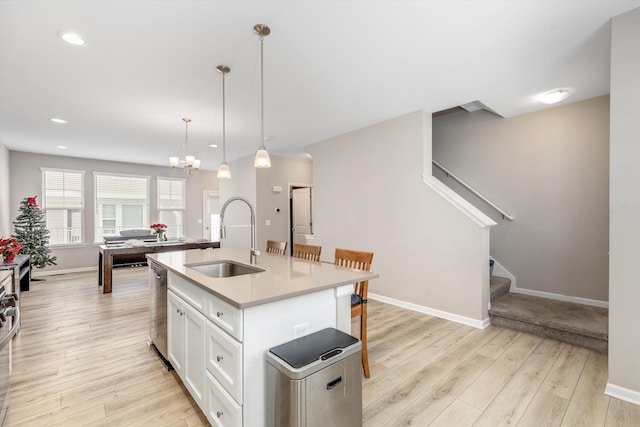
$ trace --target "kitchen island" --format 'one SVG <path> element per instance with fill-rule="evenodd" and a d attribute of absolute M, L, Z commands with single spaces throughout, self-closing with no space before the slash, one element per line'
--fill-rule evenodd
<path fill-rule="evenodd" d="M 168 269 L 168 357 L 181 379 L 212 425 L 237 426 L 262 426 L 265 421 L 265 369 L 264 354 L 271 348 L 300 336 L 332 326 L 350 334 L 350 297 L 353 283 L 378 278 L 375 273 L 339 267 L 325 263 L 317 263 L 284 256 L 265 254 L 259 256 L 256 265 L 249 265 L 249 250 L 225 249 L 194 250 L 151 254 L 147 257 Z M 232 277 L 220 278 L 200 266 L 214 265 L 220 262 L 233 263 L 262 270 Z"/>

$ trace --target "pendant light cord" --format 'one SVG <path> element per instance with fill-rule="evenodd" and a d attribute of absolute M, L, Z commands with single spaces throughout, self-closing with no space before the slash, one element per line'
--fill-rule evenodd
<path fill-rule="evenodd" d="M 223 126 L 222 130 L 223 136 L 223 162 L 227 163 L 226 162 L 226 114 L 225 109 L 226 111 L 225 102 L 225 76 L 226 72 L 222 72 L 222 87 L 223 109 Z"/>
<path fill-rule="evenodd" d="M 260 66 L 261 70 L 261 144 L 261 148 L 264 148 L 264 83 L 263 50 L 263 44 L 264 36 L 260 35 L 260 52 L 261 62 Z"/>

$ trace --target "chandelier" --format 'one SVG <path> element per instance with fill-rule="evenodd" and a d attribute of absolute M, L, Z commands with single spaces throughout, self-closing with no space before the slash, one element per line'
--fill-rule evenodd
<path fill-rule="evenodd" d="M 183 160 L 178 157 L 170 157 L 169 160 L 170 164 L 174 169 L 181 168 L 189 175 L 194 175 L 198 171 L 200 164 L 200 160 L 195 158 L 195 156 L 189 155 L 188 127 L 188 125 L 192 119 L 186 118 L 181 119 L 185 122 L 185 139 L 184 146 L 185 156 Z"/>

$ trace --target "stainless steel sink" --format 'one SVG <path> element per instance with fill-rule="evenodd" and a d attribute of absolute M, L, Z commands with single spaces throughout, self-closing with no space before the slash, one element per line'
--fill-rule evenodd
<path fill-rule="evenodd" d="M 255 267 L 226 260 L 224 261 L 217 261 L 208 263 L 185 265 L 186 267 L 212 278 L 224 278 L 263 272 L 266 270 Z"/>

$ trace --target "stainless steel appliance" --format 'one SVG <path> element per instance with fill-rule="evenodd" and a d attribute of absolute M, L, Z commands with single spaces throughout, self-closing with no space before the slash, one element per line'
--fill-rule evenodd
<path fill-rule="evenodd" d="M 266 425 L 276 427 L 353 427 L 362 425 L 362 385 L 361 362 L 361 341 L 334 328 L 328 328 L 270 349 L 265 355 L 266 365 Z"/>
<path fill-rule="evenodd" d="M 167 358 L 167 272 L 165 267 L 149 259 L 150 306 L 150 347 L 156 352 L 169 371 L 173 369 Z"/>
<path fill-rule="evenodd" d="M 11 341 L 17 332 L 20 324 L 20 312 L 16 293 L 9 293 L 4 284 L 0 284 L 0 426 L 8 425 L 8 414 L 10 388 Z"/>

